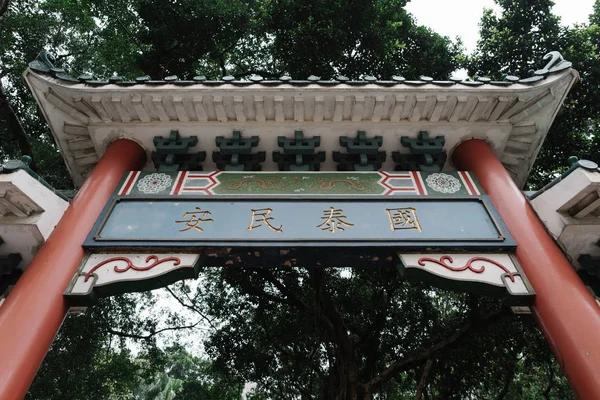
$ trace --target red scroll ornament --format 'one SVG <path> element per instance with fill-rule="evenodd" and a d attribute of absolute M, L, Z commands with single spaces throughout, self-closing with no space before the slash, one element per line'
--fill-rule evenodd
<path fill-rule="evenodd" d="M 482 273 L 485 269 L 485 264 L 478 268 L 471 265 L 476 261 L 480 261 L 487 262 L 496 266 L 504 271 L 509 277 L 512 282 L 516 282 L 514 276 L 506 267 L 494 260 L 484 257 L 474 257 L 468 260 L 464 266 L 460 267 L 455 267 L 446 263 L 448 262 L 451 264 L 454 262 L 452 257 L 447 255 L 442 255 L 439 260 L 433 258 L 427 257 L 423 257 L 418 260 L 418 264 L 425 267 L 425 262 L 431 262 L 439 265 L 449 270 L 456 272 L 460 272 L 468 269 L 469 270 L 475 273 Z"/>
<path fill-rule="evenodd" d="M 118 273 L 123 273 L 131 269 L 138 271 L 147 271 L 164 262 L 173 261 L 175 266 L 179 265 L 181 261 L 178 257 L 168 257 L 160 259 L 155 255 L 151 255 L 146 258 L 145 262 L 147 263 L 151 262 L 151 264 L 144 266 L 139 266 L 134 265 L 132 261 L 128 258 L 123 256 L 115 257 L 110 258 L 103 261 L 94 266 L 85 276 L 84 282 L 87 282 L 90 277 L 96 270 L 105 265 L 112 262 L 117 261 L 123 261 L 127 263 L 126 267 L 120 268 L 116 264 L 114 267 L 114 271 Z"/>

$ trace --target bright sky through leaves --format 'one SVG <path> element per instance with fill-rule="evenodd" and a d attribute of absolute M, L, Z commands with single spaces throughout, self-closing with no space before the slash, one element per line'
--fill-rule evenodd
<path fill-rule="evenodd" d="M 453 38 L 460 36 L 469 54 L 474 50 L 479 36 L 478 27 L 484 8 L 491 8 L 499 12 L 499 7 L 491 0 L 411 0 L 405 8 L 416 18 L 418 23 L 429 27 L 438 33 Z M 594 0 L 555 0 L 554 13 L 561 17 L 562 25 L 570 25 L 578 23 L 586 23 L 592 11 Z"/>

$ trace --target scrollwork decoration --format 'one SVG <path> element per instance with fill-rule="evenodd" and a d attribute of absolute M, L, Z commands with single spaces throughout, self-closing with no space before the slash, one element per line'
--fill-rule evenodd
<path fill-rule="evenodd" d="M 94 272 L 103 266 L 112 262 L 121 261 L 125 262 L 127 266 L 119 267 L 116 263 L 114 266 L 114 271 L 117 273 L 123 273 L 131 269 L 138 271 L 146 271 L 151 269 L 155 267 L 160 264 L 170 261 L 172 261 L 174 266 L 180 265 L 181 261 L 178 257 L 166 257 L 162 259 L 155 255 L 151 255 L 146 258 L 145 262 L 149 265 L 143 266 L 137 266 L 128 258 L 123 256 L 113 257 L 107 259 L 99 263 L 92 268 L 87 273 L 83 282 L 87 282 Z"/>
<path fill-rule="evenodd" d="M 498 267 L 506 273 L 512 282 L 515 282 L 515 278 L 512 272 L 510 271 L 504 266 L 496 261 L 489 258 L 479 256 L 470 258 L 463 266 L 459 267 L 453 266 L 451 265 L 454 261 L 452 257 L 448 255 L 442 255 L 439 260 L 429 257 L 423 257 L 418 260 L 418 264 L 424 267 L 426 262 L 434 263 L 454 272 L 459 272 L 469 270 L 475 273 L 483 273 L 485 270 L 485 265 L 477 267 L 472 264 L 477 261 L 486 262 Z"/>

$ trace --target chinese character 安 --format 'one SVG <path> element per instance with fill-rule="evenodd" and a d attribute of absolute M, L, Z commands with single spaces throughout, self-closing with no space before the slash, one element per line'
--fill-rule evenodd
<path fill-rule="evenodd" d="M 180 230 L 180 232 L 186 231 L 194 229 L 200 232 L 204 232 L 200 225 L 201 223 L 206 222 L 214 222 L 212 218 L 203 218 L 211 215 L 210 211 L 203 210 L 199 207 L 195 207 L 196 211 L 189 212 L 185 212 L 182 217 L 188 219 L 174 221 L 177 223 L 185 223 L 185 228 Z"/>

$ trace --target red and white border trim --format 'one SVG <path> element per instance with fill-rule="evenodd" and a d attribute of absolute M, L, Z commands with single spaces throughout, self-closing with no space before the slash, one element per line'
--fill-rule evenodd
<path fill-rule="evenodd" d="M 458 171 L 458 173 L 463 183 L 470 195 L 479 195 L 481 194 L 477 187 L 477 185 L 474 181 L 469 173 L 465 171 Z"/>
<path fill-rule="evenodd" d="M 138 178 L 141 172 L 142 171 L 132 171 L 128 173 L 128 174 L 118 193 L 120 195 L 126 195 L 130 194 L 131 190 L 133 189 L 134 185 Z"/>

